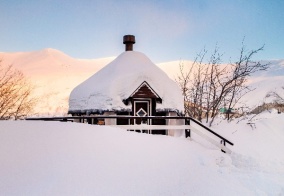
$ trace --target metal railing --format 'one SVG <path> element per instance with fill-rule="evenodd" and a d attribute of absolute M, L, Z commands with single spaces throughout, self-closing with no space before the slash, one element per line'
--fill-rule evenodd
<path fill-rule="evenodd" d="M 134 119 L 140 119 L 141 123 L 143 121 L 156 119 L 161 120 L 165 120 L 176 119 L 185 120 L 185 125 L 190 125 L 191 121 L 193 122 L 203 129 L 217 137 L 221 139 L 220 144 L 225 147 L 227 143 L 233 146 L 234 144 L 230 141 L 203 124 L 196 120 L 190 117 L 174 116 L 146 116 L 142 117 L 138 116 L 130 116 L 114 115 L 112 116 L 83 116 L 63 117 L 48 117 L 30 118 L 26 118 L 26 120 L 31 120 L 52 121 L 57 121 L 66 122 L 70 121 L 72 122 L 76 121 L 85 122 L 85 119 L 87 122 L 91 122 L 108 119 L 127 119 L 129 120 Z M 190 137 L 191 133 L 191 128 L 190 126 L 186 126 L 178 125 L 174 126 L 166 125 L 169 129 L 184 129 L 185 131 L 185 135 L 186 137 Z M 164 125 L 155 125 L 158 129 L 162 129 L 158 126 L 165 128 Z M 224 148 L 221 152 L 225 152 Z M 134 125 L 129 125 L 130 127 L 133 126 L 134 128 Z M 151 127 L 155 130 L 154 126 Z M 149 127 L 152 125 L 148 125 Z M 121 125 L 116 125 L 119 126 Z"/>

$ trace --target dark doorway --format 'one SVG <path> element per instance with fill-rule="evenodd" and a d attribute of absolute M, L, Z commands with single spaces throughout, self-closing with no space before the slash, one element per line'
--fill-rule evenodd
<path fill-rule="evenodd" d="M 134 101 L 134 116 L 141 116 L 139 117 L 149 116 L 150 114 L 150 108 L 149 104 L 150 105 L 148 100 L 140 100 L 138 101 Z M 144 123 L 150 124 L 149 120 L 147 121 L 141 122 L 141 119 L 136 119 L 135 122 L 135 124 L 139 124 Z"/>

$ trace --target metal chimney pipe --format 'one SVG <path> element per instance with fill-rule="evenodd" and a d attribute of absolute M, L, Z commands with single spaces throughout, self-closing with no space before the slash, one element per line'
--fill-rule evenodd
<path fill-rule="evenodd" d="M 125 35 L 123 38 L 123 44 L 125 44 L 125 51 L 133 51 L 133 44 L 135 44 L 135 36 L 133 35 Z"/>

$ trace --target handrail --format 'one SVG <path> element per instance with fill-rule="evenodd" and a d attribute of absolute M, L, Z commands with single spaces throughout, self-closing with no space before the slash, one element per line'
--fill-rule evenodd
<path fill-rule="evenodd" d="M 223 140 L 224 143 L 223 144 L 225 147 L 226 142 L 233 146 L 234 144 L 222 136 L 218 134 L 206 126 L 191 117 L 179 116 L 143 116 L 145 117 L 135 116 L 117 115 L 109 116 L 105 116 L 101 115 L 103 116 L 83 116 L 63 117 L 42 117 L 36 118 L 32 117 L 30 118 L 26 118 L 26 120 L 34 120 L 53 121 L 65 121 L 79 119 L 103 119 L 109 119 L 113 118 L 120 119 L 139 119 L 143 120 L 154 119 L 182 119 L 192 121 L 197 124 L 203 128 L 207 131 L 218 137 Z"/>
<path fill-rule="evenodd" d="M 210 132 L 216 136 L 220 138 L 226 142 L 233 146 L 234 144 L 225 138 L 213 131 L 209 128 L 204 125 L 198 121 L 190 117 L 191 120 L 203 128 Z"/>
<path fill-rule="evenodd" d="M 103 119 L 110 118 L 127 119 L 163 119 L 191 119 L 191 117 L 175 116 L 145 116 L 139 117 L 141 116 L 136 116 L 118 115 L 106 116 L 100 115 L 102 116 L 81 116 L 63 117 L 30 117 L 25 119 L 28 120 L 54 120 L 67 119 L 65 120 L 71 119 L 69 120 L 76 119 Z"/>

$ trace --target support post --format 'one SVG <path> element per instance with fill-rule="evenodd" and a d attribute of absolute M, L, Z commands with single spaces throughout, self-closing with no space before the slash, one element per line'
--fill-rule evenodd
<path fill-rule="evenodd" d="M 185 138 L 190 137 L 191 137 L 191 130 L 189 129 L 185 129 Z"/>
<path fill-rule="evenodd" d="M 225 140 L 221 140 L 221 142 L 220 143 L 224 145 L 225 147 L 226 145 L 226 144 Z M 220 150 L 224 153 L 225 153 L 227 152 L 222 149 Z"/>

